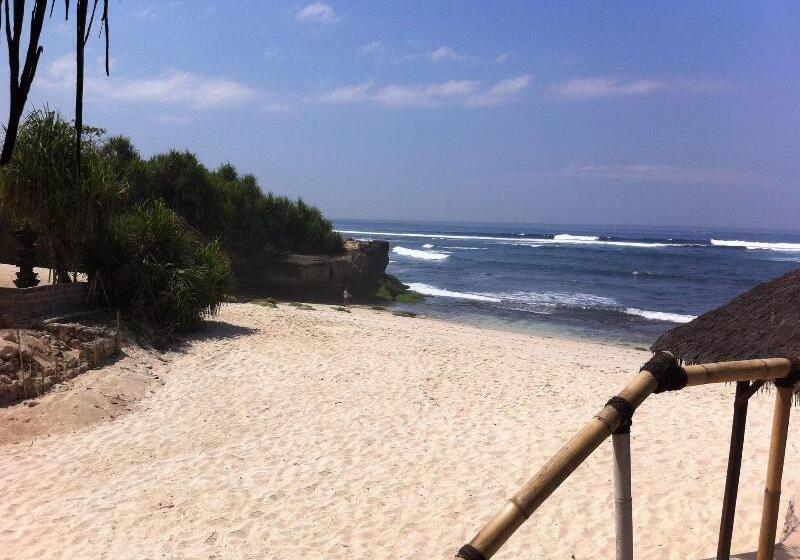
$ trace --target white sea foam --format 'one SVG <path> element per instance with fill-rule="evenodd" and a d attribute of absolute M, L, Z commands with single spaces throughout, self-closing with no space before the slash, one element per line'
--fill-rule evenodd
<path fill-rule="evenodd" d="M 754 250 L 758 249 L 763 250 L 783 251 L 792 252 L 800 252 L 800 243 L 790 243 L 778 242 L 774 243 L 766 242 L 760 242 L 736 240 L 723 240 L 711 239 L 711 244 L 715 246 L 744 248 Z"/>
<path fill-rule="evenodd" d="M 560 308 L 566 308 L 590 310 L 595 309 L 628 314 L 651 320 L 678 323 L 687 323 L 697 317 L 691 315 L 656 311 L 644 310 L 632 307 L 622 308 L 615 299 L 586 293 L 546 292 L 514 292 L 492 293 L 465 293 L 448 290 L 422 283 L 409 283 L 410 288 L 423 295 L 480 301 L 505 304 L 501 308 L 529 312 L 540 314 L 552 314 L 545 309 Z"/>
<path fill-rule="evenodd" d="M 559 234 L 554 236 L 554 240 L 567 241 L 599 241 L 599 237 L 595 236 L 585 236 L 565 234 Z"/>
<path fill-rule="evenodd" d="M 427 260 L 443 260 L 448 258 L 450 254 L 440 252 L 416 250 L 400 246 L 396 246 L 391 250 L 396 254 L 412 258 Z"/>
<path fill-rule="evenodd" d="M 521 303 L 534 306 L 557 307 L 566 307 L 587 309 L 598 308 L 614 309 L 619 305 L 614 299 L 596 295 L 584 293 L 548 292 L 506 292 L 494 294 L 481 294 L 488 296 L 500 298 L 503 302 L 510 302 Z"/>
<path fill-rule="evenodd" d="M 696 318 L 697 317 L 691 315 L 662 312 L 643 310 L 636 308 L 628 308 L 624 311 L 628 314 L 639 316 L 652 320 L 664 321 L 676 323 L 686 323 Z"/>
<path fill-rule="evenodd" d="M 595 309 L 622 312 L 623 310 L 616 300 L 611 298 L 584 293 L 542 292 L 512 292 L 496 294 L 480 294 L 482 295 L 500 298 L 502 302 L 529 305 L 533 307 L 532 311 L 537 312 L 535 308 L 563 307 L 584 309 L 588 310 Z M 679 323 L 685 323 L 693 320 L 695 316 L 683 314 L 645 310 L 631 307 L 624 309 L 624 313 L 641 317 L 652 320 Z M 519 310 L 527 310 L 521 307 L 515 308 Z"/>
<path fill-rule="evenodd" d="M 481 294 L 465 293 L 457 292 L 435 287 L 424 283 L 408 283 L 410 289 L 418 293 L 429 296 L 445 297 L 452 298 L 499 303 L 501 300 L 497 298 Z"/>
<path fill-rule="evenodd" d="M 600 240 L 595 237 L 585 236 L 573 236 L 566 234 L 560 234 L 559 239 L 537 238 L 531 238 L 531 244 L 564 244 L 610 246 L 656 249 L 667 247 L 675 247 L 686 246 L 686 244 L 675 243 L 618 241 Z M 500 243 L 505 242 L 520 243 L 520 237 L 505 237 L 477 236 L 446 234 L 378 232 L 343 230 L 339 231 L 344 234 L 374 236 L 390 238 L 407 237 L 414 238 L 491 241 Z"/>
<path fill-rule="evenodd" d="M 427 243 L 429 244 L 425 244 L 421 247 L 424 249 L 431 249 L 435 246 L 432 244 L 431 244 Z"/>
<path fill-rule="evenodd" d="M 456 246 L 445 246 L 442 248 L 452 250 L 486 250 L 489 248 L 485 247 L 476 247 Z"/>

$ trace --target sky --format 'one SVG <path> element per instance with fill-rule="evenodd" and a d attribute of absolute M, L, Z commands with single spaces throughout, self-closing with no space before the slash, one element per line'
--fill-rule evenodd
<path fill-rule="evenodd" d="M 307 200 L 335 219 L 347 218 L 800 229 L 800 6 L 797 2 L 451 1 L 184 1 L 111 1 L 111 77 L 102 75 L 103 40 L 93 35 L 87 50 L 86 122 L 130 137 L 145 157 L 174 148 L 191 150 L 211 169 L 226 161 L 257 177 L 263 189 Z M 74 30 L 57 7 L 42 39 L 44 51 L 28 106 L 47 104 L 72 118 L 74 87 Z"/>

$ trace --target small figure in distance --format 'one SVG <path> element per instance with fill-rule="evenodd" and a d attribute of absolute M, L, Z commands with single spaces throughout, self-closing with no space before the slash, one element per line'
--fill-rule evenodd
<path fill-rule="evenodd" d="M 350 307 L 350 303 L 351 297 L 350 292 L 349 292 L 347 287 L 345 287 L 343 293 L 343 302 L 345 307 Z"/>

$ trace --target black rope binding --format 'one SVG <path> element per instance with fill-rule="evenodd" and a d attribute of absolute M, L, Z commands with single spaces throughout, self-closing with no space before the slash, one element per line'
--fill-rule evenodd
<path fill-rule="evenodd" d="M 658 393 L 683 389 L 687 385 L 688 378 L 685 371 L 679 364 L 676 358 L 668 352 L 659 351 L 649 360 L 643 365 L 640 371 L 647 370 L 657 379 L 658 385 L 654 392 Z"/>
<path fill-rule="evenodd" d="M 613 396 L 606 404 L 606 406 L 611 406 L 619 412 L 621 417 L 621 424 L 613 433 L 620 434 L 630 433 L 632 422 L 632 417 L 635 411 L 635 407 L 625 398 L 618 396 Z"/>
<path fill-rule="evenodd" d="M 788 357 L 787 359 L 791 362 L 791 368 L 787 376 L 773 381 L 776 387 L 793 387 L 796 383 L 800 382 L 800 359 Z"/>
<path fill-rule="evenodd" d="M 460 548 L 456 556 L 465 560 L 487 560 L 485 556 L 476 548 L 469 544 L 466 544 Z"/>

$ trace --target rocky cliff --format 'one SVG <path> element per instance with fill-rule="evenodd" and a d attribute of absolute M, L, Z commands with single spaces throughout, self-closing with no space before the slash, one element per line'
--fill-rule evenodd
<path fill-rule="evenodd" d="M 339 255 L 298 255 L 294 254 L 251 260 L 235 264 L 234 268 L 240 291 L 247 293 L 300 299 L 311 298 L 339 300 L 345 287 L 357 298 L 367 297 L 374 292 L 384 277 L 389 258 L 389 243 L 384 241 L 357 241 L 350 239 L 345 242 L 345 252 Z"/>

